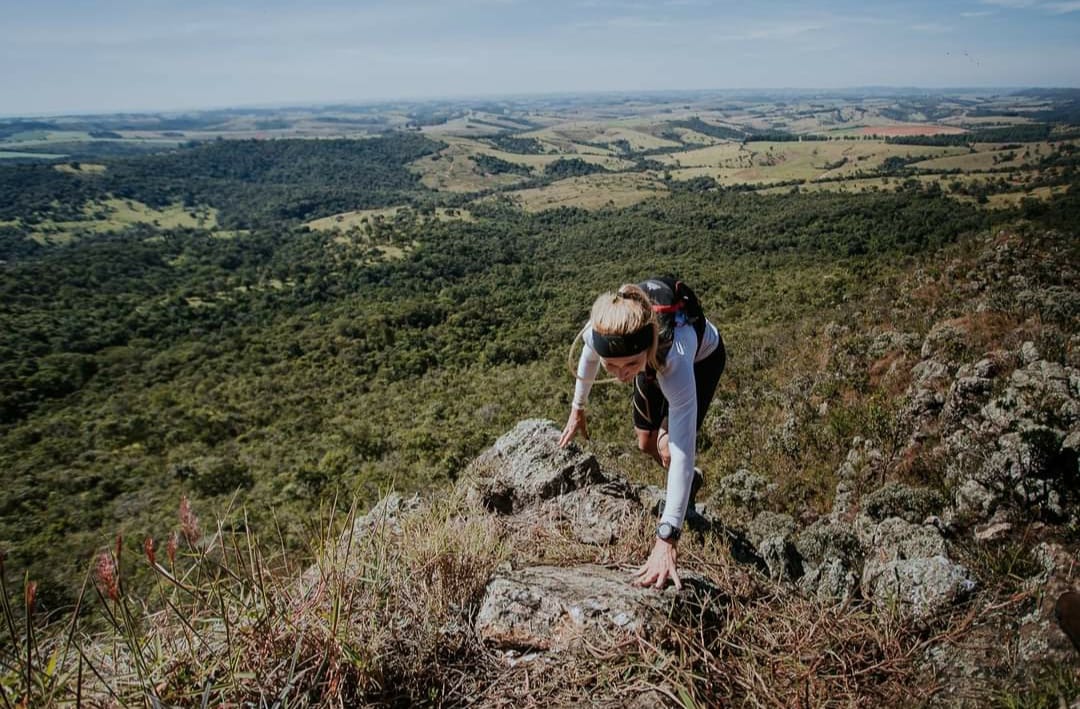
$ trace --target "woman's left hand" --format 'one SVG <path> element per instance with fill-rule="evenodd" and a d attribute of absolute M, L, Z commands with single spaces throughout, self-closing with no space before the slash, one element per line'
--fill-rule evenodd
<path fill-rule="evenodd" d="M 647 561 L 636 573 L 633 585 L 644 586 L 654 585 L 658 589 L 662 589 L 670 577 L 676 588 L 681 590 L 682 585 L 676 570 L 677 554 L 677 549 L 674 543 L 658 538 Z"/>

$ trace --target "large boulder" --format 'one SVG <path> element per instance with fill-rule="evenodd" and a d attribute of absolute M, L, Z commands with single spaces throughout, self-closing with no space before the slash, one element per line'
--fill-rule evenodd
<path fill-rule="evenodd" d="M 861 577 L 861 594 L 880 608 L 894 608 L 917 624 L 924 624 L 930 621 L 941 611 L 967 598 L 978 585 L 967 568 L 948 558 L 945 540 L 935 526 L 913 524 L 897 517 L 889 518 L 878 524 L 866 516 L 860 517 L 855 527 L 866 558 Z"/>
<path fill-rule="evenodd" d="M 490 511 L 502 514 L 513 514 L 542 502 L 590 485 L 608 482 L 595 457 L 586 453 L 574 443 L 563 449 L 558 444 L 561 431 L 552 421 L 533 419 L 522 421 L 512 430 L 498 439 L 490 448 L 473 461 L 464 476 L 467 498 L 475 501 Z"/>
<path fill-rule="evenodd" d="M 964 567 L 941 555 L 924 558 L 897 559 L 881 563 L 867 564 L 862 577 L 862 593 L 879 608 L 895 608 L 918 625 L 931 621 L 941 611 L 967 598 L 977 585 Z"/>
<path fill-rule="evenodd" d="M 674 615 L 708 613 L 722 598 L 717 589 L 699 577 L 688 574 L 682 578 L 684 589 L 678 592 L 672 585 L 661 591 L 632 585 L 628 573 L 593 565 L 571 567 L 540 566 L 500 572 L 489 583 L 475 622 L 477 634 L 489 646 L 501 649 L 555 651 L 580 649 L 586 639 L 589 645 L 612 645 L 640 633 L 646 634 L 658 630 Z"/>

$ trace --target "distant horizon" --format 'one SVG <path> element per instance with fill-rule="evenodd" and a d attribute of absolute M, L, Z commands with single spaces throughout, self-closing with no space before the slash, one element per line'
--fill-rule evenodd
<path fill-rule="evenodd" d="M 215 107 L 416 101 L 427 98 L 658 91 L 655 87 L 726 86 L 734 90 L 764 87 L 922 86 L 934 91 L 953 87 L 1080 86 L 1080 0 L 884 0 L 870 5 L 854 0 L 758 3 L 715 0 L 318 0 L 298 6 L 278 0 L 211 3 L 206 0 L 119 0 L 90 4 L 67 0 L 6 4 L 0 64 L 9 68 L 0 80 L 0 116 L 47 116 L 211 110 Z"/>
<path fill-rule="evenodd" d="M 930 86 L 873 84 L 861 86 L 811 87 L 777 86 L 772 87 L 644 89 L 634 90 L 602 89 L 571 91 L 550 91 L 527 93 L 477 93 L 418 96 L 393 96 L 364 99 L 335 98 L 298 102 L 286 100 L 227 105 L 209 105 L 167 108 L 97 109 L 50 113 L 0 113 L 0 121 L 71 118 L 86 118 L 131 115 L 196 114 L 222 111 L 297 110 L 325 109 L 339 106 L 360 107 L 393 104 L 419 105 L 446 102 L 538 100 L 546 98 L 604 96 L 655 96 L 687 94 L 701 94 L 762 95 L 775 93 L 814 94 L 875 92 L 901 94 L 908 92 L 925 92 L 929 94 L 984 93 L 995 95 L 1035 90 L 1052 91 L 1080 91 L 1080 86 L 1031 85 L 934 87 Z"/>

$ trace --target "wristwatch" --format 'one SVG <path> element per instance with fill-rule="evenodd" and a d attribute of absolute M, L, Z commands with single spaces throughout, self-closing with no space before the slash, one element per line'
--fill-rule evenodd
<path fill-rule="evenodd" d="M 674 542 L 678 540 L 681 534 L 681 530 L 677 527 L 666 522 L 663 522 L 657 526 L 657 535 L 660 539 L 671 542 Z"/>

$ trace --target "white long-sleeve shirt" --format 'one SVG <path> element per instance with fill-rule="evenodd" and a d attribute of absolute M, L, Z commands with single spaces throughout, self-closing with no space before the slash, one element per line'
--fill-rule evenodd
<path fill-rule="evenodd" d="M 695 328 L 684 321 L 680 314 L 677 319 L 672 346 L 667 355 L 665 368 L 657 373 L 657 381 L 668 404 L 668 426 L 670 461 L 667 473 L 666 503 L 660 520 L 682 529 L 694 473 L 697 408 L 694 363 L 705 359 L 715 351 L 720 341 L 719 333 L 712 323 L 707 322 L 700 349 Z M 584 345 L 578 364 L 573 408 L 585 409 L 590 390 L 600 367 L 601 359 L 593 347 L 591 322 L 583 332 Z"/>

